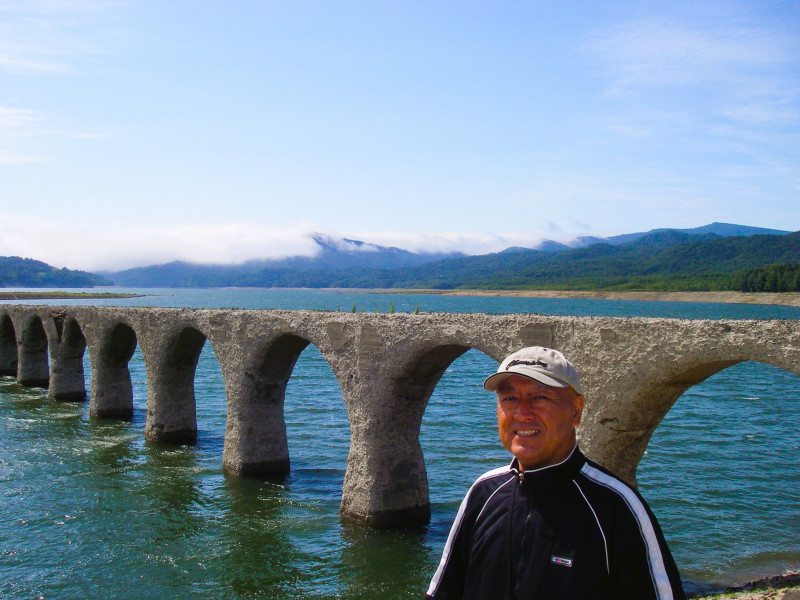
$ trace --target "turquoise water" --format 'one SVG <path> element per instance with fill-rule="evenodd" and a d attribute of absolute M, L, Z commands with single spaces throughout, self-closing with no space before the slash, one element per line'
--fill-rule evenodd
<path fill-rule="evenodd" d="M 142 359 L 137 350 L 131 362 L 136 411 L 132 422 L 92 421 L 86 403 L 48 402 L 45 390 L 21 388 L 12 378 L 0 378 L 0 597 L 15 598 L 375 598 L 419 598 L 427 587 L 460 499 L 475 476 L 508 460 L 497 439 L 493 402 L 481 388 L 482 377 L 497 365 L 478 351 L 468 352 L 452 364 L 436 388 L 425 415 L 421 435 L 431 487 L 432 517 L 429 527 L 406 531 L 382 531 L 339 521 L 338 510 L 350 433 L 339 387 L 324 359 L 312 345 L 301 355 L 287 390 L 286 417 L 292 467 L 290 479 L 280 484 L 225 477 L 220 470 L 226 409 L 222 380 L 213 350 L 206 344 L 197 371 L 198 445 L 173 448 L 143 442 L 147 388 Z M 744 363 L 719 373 L 683 394 L 655 434 L 638 471 L 641 490 L 656 512 L 690 591 L 800 567 L 800 378 L 767 365 Z M 386 312 L 393 301 L 396 311 L 504 312 L 537 312 L 545 314 L 668 316 L 687 318 L 800 318 L 797 308 L 738 305 L 396 295 L 284 290 L 146 290 L 152 297 L 96 302 L 127 305 L 342 309 Z"/>

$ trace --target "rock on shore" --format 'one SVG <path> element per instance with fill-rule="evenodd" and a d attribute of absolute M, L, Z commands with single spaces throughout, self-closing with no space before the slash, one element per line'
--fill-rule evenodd
<path fill-rule="evenodd" d="M 792 571 L 784 574 L 770 577 L 751 582 L 732 588 L 721 594 L 696 598 L 694 600 L 800 600 L 800 571 Z"/>

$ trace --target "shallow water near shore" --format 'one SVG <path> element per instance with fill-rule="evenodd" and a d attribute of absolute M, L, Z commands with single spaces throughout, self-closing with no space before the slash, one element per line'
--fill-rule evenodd
<path fill-rule="evenodd" d="M 0 378 L 0 597 L 17 598 L 291 598 L 419 598 L 427 587 L 461 498 L 474 477 L 509 460 L 497 439 L 493 403 L 481 386 L 482 377 L 496 368 L 496 362 L 474 350 L 454 362 L 436 388 L 425 415 L 421 435 L 431 489 L 432 518 L 428 527 L 405 531 L 382 531 L 340 521 L 338 511 L 350 433 L 339 387 L 324 358 L 311 346 L 301 355 L 287 390 L 286 418 L 293 472 L 285 482 L 264 482 L 227 477 L 220 471 L 225 421 L 224 387 L 213 349 L 207 343 L 197 368 L 198 444 L 175 448 L 143 442 L 147 388 L 142 359 L 137 350 L 131 362 L 136 411 L 132 422 L 89 420 L 87 403 L 50 403 L 45 390 L 20 388 L 12 378 Z M 682 395 L 655 434 L 637 473 L 642 491 L 657 515 L 690 591 L 699 591 L 800 567 L 800 377 L 766 365 L 742 363 L 719 373 Z M 685 318 L 800 318 L 797 307 L 554 299 L 448 297 L 289 290 L 135 290 L 154 295 L 97 304 L 263 308 L 387 311 L 391 302 L 400 311 L 505 312 L 623 316 L 669 316 Z"/>

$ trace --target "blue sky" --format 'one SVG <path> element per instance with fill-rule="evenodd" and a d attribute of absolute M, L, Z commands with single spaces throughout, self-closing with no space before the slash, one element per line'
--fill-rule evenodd
<path fill-rule="evenodd" d="M 311 231 L 415 250 L 454 250 L 483 253 L 542 240 L 643 231 L 659 227 L 689 228 L 718 221 L 789 230 L 800 230 L 800 2 L 718 2 L 318 1 L 0 0 L 0 255 L 22 255 L 77 269 L 121 268 L 178 259 L 222 263 L 311 251 Z"/>

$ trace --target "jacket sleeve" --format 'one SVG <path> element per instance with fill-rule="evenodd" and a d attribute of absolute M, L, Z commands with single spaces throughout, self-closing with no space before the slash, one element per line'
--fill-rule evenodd
<path fill-rule="evenodd" d="M 617 590 L 619 600 L 685 600 L 684 594 L 678 570 L 655 517 L 643 499 L 635 492 L 629 489 L 623 496 L 625 504 L 616 521 L 614 537 L 609 549 L 612 585 Z"/>
<path fill-rule="evenodd" d="M 458 600 L 462 599 L 469 553 L 469 533 L 471 529 L 469 513 L 470 499 L 469 492 L 462 502 L 446 542 L 440 562 L 431 582 L 425 598 L 431 600 Z"/>

